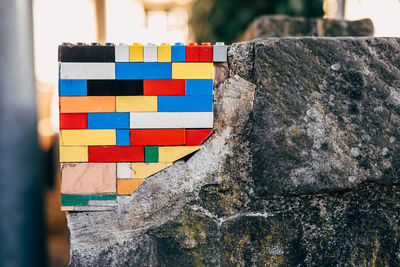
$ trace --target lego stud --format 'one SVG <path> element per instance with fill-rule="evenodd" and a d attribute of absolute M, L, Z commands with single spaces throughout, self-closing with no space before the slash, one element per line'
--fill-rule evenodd
<path fill-rule="evenodd" d="M 189 46 L 186 46 L 186 61 L 189 62 L 197 62 L 201 61 L 199 59 L 200 54 L 199 51 L 199 47 L 197 43 L 196 42 L 192 42 L 187 45 Z"/>
<path fill-rule="evenodd" d="M 213 47 L 213 61 L 216 62 L 226 62 L 227 60 L 227 46 L 223 43 L 225 42 L 216 42 L 216 43 Z"/>
<path fill-rule="evenodd" d="M 158 62 L 171 62 L 171 46 L 169 43 L 163 42 L 165 43 L 161 43 L 161 45 L 157 47 L 158 58 Z"/>
<path fill-rule="evenodd" d="M 94 42 L 93 43 L 92 41 L 91 46 L 100 46 L 100 43 Z"/>
<path fill-rule="evenodd" d="M 147 43 L 143 48 L 143 61 L 146 62 L 157 62 L 157 47 L 156 45 L 151 43 Z"/>
<path fill-rule="evenodd" d="M 208 42 L 203 42 L 201 46 L 200 47 L 200 62 L 213 62 L 213 46 Z"/>
<path fill-rule="evenodd" d="M 183 42 L 176 42 L 171 48 L 171 61 L 174 62 L 185 62 L 186 60 L 186 51 L 185 53 L 186 48 Z"/>
<path fill-rule="evenodd" d="M 129 48 L 129 61 L 132 62 L 143 62 L 143 57 L 144 55 L 143 50 L 143 46 L 141 43 L 135 42 Z"/>

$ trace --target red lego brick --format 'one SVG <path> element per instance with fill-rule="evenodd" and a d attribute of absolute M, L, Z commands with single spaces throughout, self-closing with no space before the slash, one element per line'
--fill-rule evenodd
<path fill-rule="evenodd" d="M 87 129 L 87 113 L 60 113 L 60 129 Z"/>
<path fill-rule="evenodd" d="M 213 47 L 210 42 L 209 44 L 208 42 L 206 43 L 202 43 L 202 44 L 199 49 L 200 49 L 200 62 L 213 62 Z"/>
<path fill-rule="evenodd" d="M 168 96 L 185 95 L 185 85 L 186 83 L 184 79 L 145 79 L 143 84 L 144 94 L 146 96 Z"/>
<path fill-rule="evenodd" d="M 198 146 L 202 144 L 211 134 L 214 131 L 211 129 L 202 129 L 200 130 L 186 130 L 186 145 L 189 146 Z"/>
<path fill-rule="evenodd" d="M 200 57 L 199 46 L 197 43 L 189 43 L 186 47 L 186 62 L 199 62 L 200 59 L 198 58 Z"/>
<path fill-rule="evenodd" d="M 131 145 L 143 145 L 147 146 L 154 145 L 185 145 L 185 129 L 141 129 L 139 130 L 131 130 Z"/>
<path fill-rule="evenodd" d="M 89 146 L 88 149 L 89 158 L 89 162 L 144 162 L 144 146 Z"/>

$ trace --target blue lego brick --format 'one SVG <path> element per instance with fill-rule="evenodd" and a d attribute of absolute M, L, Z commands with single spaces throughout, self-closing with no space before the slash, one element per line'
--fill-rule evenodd
<path fill-rule="evenodd" d="M 117 146 L 130 146 L 130 130 L 116 130 L 116 142 Z"/>
<path fill-rule="evenodd" d="M 213 108 L 213 99 L 212 95 L 208 96 L 158 96 L 158 112 L 211 112 Z"/>
<path fill-rule="evenodd" d="M 128 63 L 115 63 L 115 71 L 116 79 L 172 79 L 172 67 L 171 63 L 147 62 L 130 62 Z"/>
<path fill-rule="evenodd" d="M 87 119 L 88 121 L 88 129 L 129 129 L 130 127 L 130 114 L 128 113 L 88 113 Z"/>
<path fill-rule="evenodd" d="M 185 62 L 186 60 L 186 55 L 185 50 L 186 52 L 185 45 L 182 43 L 175 43 L 175 44 L 171 46 L 171 61 L 174 62 Z"/>
<path fill-rule="evenodd" d="M 87 96 L 87 81 L 85 80 L 64 80 L 60 79 L 59 82 L 59 96 Z"/>
<path fill-rule="evenodd" d="M 186 95 L 213 95 L 213 80 L 211 79 L 187 79 L 186 82 Z"/>

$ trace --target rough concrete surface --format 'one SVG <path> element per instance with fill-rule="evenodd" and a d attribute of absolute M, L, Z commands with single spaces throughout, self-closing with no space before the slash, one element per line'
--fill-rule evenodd
<path fill-rule="evenodd" d="M 71 266 L 400 266 L 400 184 L 400 134 L 400 38 L 349 38 L 300 38 L 260 39 L 231 45 L 228 52 L 228 64 L 218 64 L 214 92 L 215 131 L 196 154 L 151 177 L 131 196 L 118 197 L 118 211 L 67 213 L 71 237 Z"/>

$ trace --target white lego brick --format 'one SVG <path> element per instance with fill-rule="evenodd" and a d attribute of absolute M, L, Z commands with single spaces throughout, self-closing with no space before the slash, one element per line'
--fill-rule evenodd
<path fill-rule="evenodd" d="M 158 61 L 157 50 L 157 46 L 153 44 L 145 44 L 143 48 L 143 61 L 146 62 L 156 62 Z"/>
<path fill-rule="evenodd" d="M 115 200 L 89 200 L 87 205 L 92 206 L 115 206 L 117 205 L 117 201 Z"/>
<path fill-rule="evenodd" d="M 132 163 L 117 163 L 117 178 L 120 179 L 128 179 L 132 178 Z"/>
<path fill-rule="evenodd" d="M 213 128 L 213 112 L 130 112 L 130 129 L 163 128 Z"/>
<path fill-rule="evenodd" d="M 129 62 L 129 46 L 124 44 L 120 44 L 115 46 L 115 62 Z"/>
<path fill-rule="evenodd" d="M 217 42 L 213 47 L 213 62 L 226 62 L 227 60 L 227 46 L 223 43 L 225 42 Z"/>
<path fill-rule="evenodd" d="M 60 79 L 115 79 L 115 63 L 80 63 L 82 62 L 76 63 L 65 62 L 59 63 L 60 73 Z"/>

